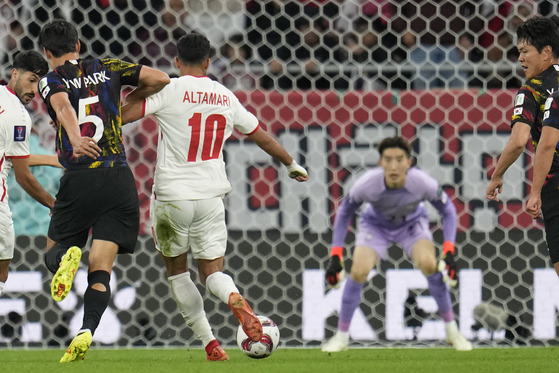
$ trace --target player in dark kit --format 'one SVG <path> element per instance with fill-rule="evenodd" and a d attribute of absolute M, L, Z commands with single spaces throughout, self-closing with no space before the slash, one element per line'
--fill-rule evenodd
<path fill-rule="evenodd" d="M 559 274 L 559 163 L 558 146 L 559 148 L 559 91 L 556 91 L 546 100 L 543 121 L 542 135 L 538 144 L 534 161 L 534 168 L 532 188 L 528 199 L 526 203 L 525 210 L 535 219 L 543 217 L 546 235 L 546 240 L 549 252 L 549 256 L 558 276 Z"/>
<path fill-rule="evenodd" d="M 511 125 L 512 129 L 510 137 L 498 161 L 494 172 L 486 189 L 486 198 L 498 201 L 498 194 L 502 192 L 503 184 L 503 177 L 506 171 L 518 158 L 524 149 L 531 135 L 535 148 L 540 140 L 545 102 L 551 93 L 559 89 L 559 30 L 556 24 L 550 19 L 540 17 L 536 17 L 527 21 L 516 29 L 518 44 L 519 59 L 527 80 L 523 86 L 519 89 L 515 99 Z"/>
<path fill-rule="evenodd" d="M 61 181 L 49 228 L 45 262 L 48 269 L 54 273 L 50 292 L 56 301 L 62 301 L 69 292 L 81 258 L 81 249 L 85 246 L 91 228 L 93 237 L 89 257 L 88 286 L 84 296 L 84 314 L 82 327 L 59 362 L 69 362 L 83 359 L 91 343 L 93 335 L 110 300 L 110 276 L 117 253 L 133 253 L 139 229 L 139 204 L 134 178 L 127 164 L 121 129 L 121 89 L 123 85 L 139 86 L 140 94 L 147 96 L 159 91 L 170 81 L 167 74 L 151 68 L 114 59 L 79 59 L 80 44 L 76 28 L 65 20 L 55 20 L 44 26 L 39 35 L 39 41 L 53 70 L 39 81 L 39 91 L 57 128 L 56 144 L 59 161 L 66 169 Z"/>

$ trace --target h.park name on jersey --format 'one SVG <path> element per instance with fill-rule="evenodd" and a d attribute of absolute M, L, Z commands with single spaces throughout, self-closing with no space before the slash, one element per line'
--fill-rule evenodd
<path fill-rule="evenodd" d="M 71 79 L 63 79 L 64 82 L 69 89 L 71 85 L 75 88 L 82 88 L 82 80 L 85 87 L 87 87 L 90 85 L 94 85 L 105 82 L 111 79 L 106 75 L 106 71 L 101 71 L 89 75 Z"/>
<path fill-rule="evenodd" d="M 199 91 L 197 92 L 190 91 L 186 91 L 183 98 L 183 102 L 194 104 L 204 104 L 226 106 L 230 106 L 230 100 L 228 96 L 223 94 L 215 93 L 211 93 Z"/>

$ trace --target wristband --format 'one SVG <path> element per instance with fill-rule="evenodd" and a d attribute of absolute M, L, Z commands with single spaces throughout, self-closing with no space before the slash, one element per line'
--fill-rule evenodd
<path fill-rule="evenodd" d="M 296 170 L 298 165 L 296 161 L 294 159 L 293 161 L 290 165 L 286 166 L 286 167 L 289 173 L 290 172 Z"/>
<path fill-rule="evenodd" d="M 308 176 L 308 174 L 306 170 L 301 166 L 294 161 L 288 166 L 286 166 L 288 172 L 290 177 L 294 178 L 298 176 Z"/>
<path fill-rule="evenodd" d="M 330 256 L 338 255 L 340 259 L 343 257 L 343 247 L 332 247 L 331 250 Z"/>
<path fill-rule="evenodd" d="M 450 253 L 454 255 L 455 253 L 455 246 L 453 242 L 449 241 L 445 241 L 443 244 L 443 254 L 446 254 L 450 252 Z"/>

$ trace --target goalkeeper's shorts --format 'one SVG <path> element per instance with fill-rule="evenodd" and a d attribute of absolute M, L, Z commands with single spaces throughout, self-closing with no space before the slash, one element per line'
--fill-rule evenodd
<path fill-rule="evenodd" d="M 427 239 L 432 241 L 432 234 L 430 230 L 428 218 L 424 217 L 420 217 L 405 223 L 402 227 L 390 228 L 380 226 L 370 219 L 360 218 L 358 222 L 358 228 L 356 238 L 356 246 L 365 246 L 373 249 L 381 260 L 386 259 L 388 247 L 393 244 L 398 244 L 402 247 L 406 254 L 410 259 L 414 244 L 421 239 Z"/>

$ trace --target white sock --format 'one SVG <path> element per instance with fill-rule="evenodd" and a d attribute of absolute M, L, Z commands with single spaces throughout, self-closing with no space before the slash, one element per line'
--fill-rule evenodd
<path fill-rule="evenodd" d="M 229 302 L 229 297 L 231 293 L 239 293 L 238 289 L 230 276 L 222 272 L 217 271 L 213 273 L 207 277 L 206 282 L 206 288 L 216 296 L 223 302 L 227 305 Z"/>
<path fill-rule="evenodd" d="M 181 274 L 172 276 L 168 278 L 171 288 L 173 296 L 183 317 L 188 325 L 202 342 L 204 347 L 215 338 L 212 332 L 210 325 L 203 308 L 203 300 L 201 295 L 190 277 L 190 273 L 186 272 Z"/>
<path fill-rule="evenodd" d="M 349 332 L 345 332 L 338 330 L 337 329 L 336 334 L 343 338 L 349 339 Z"/>
<path fill-rule="evenodd" d="M 448 322 L 445 323 L 445 328 L 446 334 L 448 337 L 449 333 L 454 333 L 458 332 L 458 328 L 457 324 L 455 320 Z"/>
<path fill-rule="evenodd" d="M 3 294 L 4 290 L 5 284 L 4 282 L 0 282 L 0 296 Z"/>

